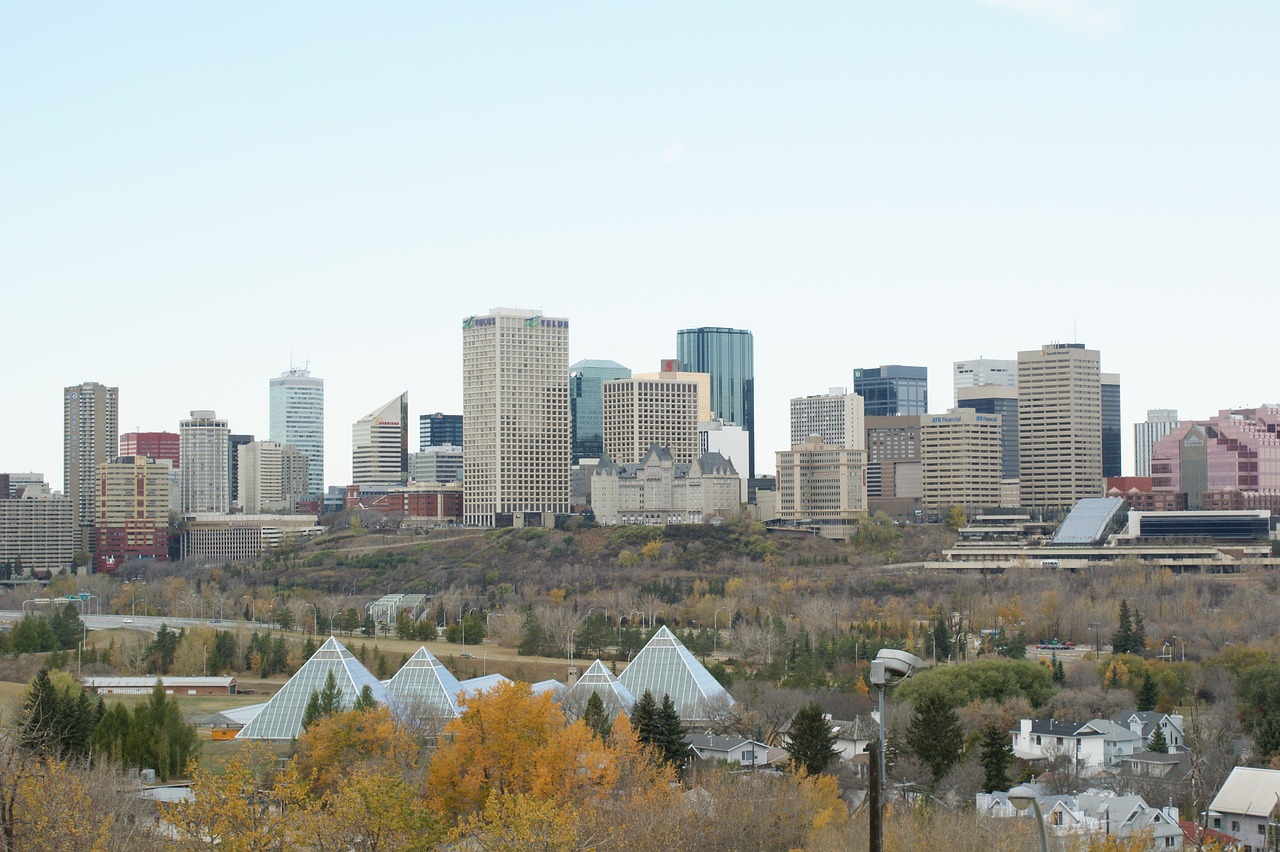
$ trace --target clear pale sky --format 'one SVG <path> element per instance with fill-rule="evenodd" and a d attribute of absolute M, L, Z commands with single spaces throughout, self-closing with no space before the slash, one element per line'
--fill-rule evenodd
<path fill-rule="evenodd" d="M 1122 373 L 1125 472 L 1132 470 L 1131 424 L 1156 406 L 1203 418 L 1220 408 L 1278 402 L 1273 318 L 1280 288 L 1280 58 L 1280 4 L 1003 0 L 902 3 L 594 2 L 283 3 L 0 2 L 0 316 L 5 343 L 0 384 L 0 471 L 39 471 L 61 488 L 61 387 L 90 380 L 121 387 L 121 430 L 172 430 L 192 408 L 214 408 L 237 431 L 267 436 L 267 379 L 303 360 L 327 383 L 327 483 L 349 479 L 351 422 L 407 388 L 416 450 L 419 413 L 461 410 L 461 318 L 501 305 L 534 308 L 572 320 L 570 359 L 607 358 L 647 371 L 675 353 L 675 330 L 704 324 L 749 328 L 755 333 L 759 469 L 769 472 L 788 439 L 788 398 L 851 384 L 851 368 L 896 363 L 927 365 L 933 411 L 951 406 L 951 362 L 1076 340 L 1102 351 L 1104 370 Z"/>

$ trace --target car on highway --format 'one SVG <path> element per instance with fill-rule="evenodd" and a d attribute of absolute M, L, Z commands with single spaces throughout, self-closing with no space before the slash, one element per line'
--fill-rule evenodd
<path fill-rule="evenodd" d="M 463 653 L 459 656 L 464 659 L 475 659 L 475 655 L 468 653 Z"/>
<path fill-rule="evenodd" d="M 122 624 L 133 624 L 134 622 L 135 621 L 131 618 L 127 618 L 123 619 Z"/>

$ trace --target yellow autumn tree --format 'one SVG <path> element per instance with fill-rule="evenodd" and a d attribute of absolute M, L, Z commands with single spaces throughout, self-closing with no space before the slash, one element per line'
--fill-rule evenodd
<path fill-rule="evenodd" d="M 299 737 L 294 761 L 297 774 L 315 796 L 337 789 L 355 767 L 386 773 L 406 781 L 417 774 L 421 749 L 410 729 L 398 723 L 387 706 L 379 706 L 365 711 L 355 710 L 334 714 L 318 720 Z"/>
<path fill-rule="evenodd" d="M 303 847 L 315 852 L 347 852 L 351 850 L 396 850 L 400 852 L 423 852 L 437 847 L 444 837 L 437 818 L 425 808 L 416 790 L 405 784 L 400 777 L 361 767 L 344 776 L 341 784 L 318 799 L 312 799 L 302 811 L 295 813 L 295 834 Z"/>

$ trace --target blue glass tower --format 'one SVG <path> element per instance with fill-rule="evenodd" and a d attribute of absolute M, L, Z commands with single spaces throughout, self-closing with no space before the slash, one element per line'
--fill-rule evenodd
<path fill-rule="evenodd" d="M 585 458 L 600 458 L 603 453 L 603 408 L 602 385 L 605 381 L 631 378 L 631 372 L 629 368 L 610 360 L 582 360 L 571 365 L 569 369 L 569 393 L 571 424 L 571 459 L 574 464 Z"/>
<path fill-rule="evenodd" d="M 865 417 L 928 414 L 927 385 L 927 367 L 887 365 L 876 368 L 853 370 L 854 392 L 864 398 Z"/>
<path fill-rule="evenodd" d="M 751 331 L 721 327 L 702 327 L 678 331 L 677 337 L 677 357 L 686 371 L 709 373 L 711 388 L 711 407 L 713 416 L 748 431 L 749 440 L 749 479 L 755 479 L 754 375 L 753 364 L 753 337 Z"/>
<path fill-rule="evenodd" d="M 461 414 L 446 414 L 437 411 L 436 413 L 419 415 L 420 451 L 424 451 L 428 448 L 448 445 L 463 447 L 463 418 Z"/>

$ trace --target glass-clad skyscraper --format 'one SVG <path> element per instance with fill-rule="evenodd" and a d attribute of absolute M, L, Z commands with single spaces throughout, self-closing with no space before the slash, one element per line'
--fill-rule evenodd
<path fill-rule="evenodd" d="M 875 368 L 854 369 L 853 373 L 854 391 L 864 399 L 864 413 L 866 417 L 909 415 L 922 415 L 928 413 L 927 383 L 927 368 L 916 366 L 886 365 Z"/>
<path fill-rule="evenodd" d="M 1117 477 L 1122 475 L 1122 426 L 1120 378 L 1118 374 L 1103 373 L 1101 377 L 1102 435 L 1102 473 L 1104 477 Z"/>
<path fill-rule="evenodd" d="M 581 360 L 569 366 L 569 395 L 571 422 L 572 462 L 576 463 L 585 458 L 600 458 L 603 451 L 603 407 L 602 386 L 605 381 L 631 378 L 632 373 L 629 368 L 610 360 Z"/>
<path fill-rule="evenodd" d="M 748 431 L 749 441 L 748 471 L 751 479 L 755 479 L 754 371 L 753 336 L 750 331 L 723 327 L 703 327 L 680 330 L 677 335 L 677 357 L 686 371 L 710 374 L 712 416 Z"/>
<path fill-rule="evenodd" d="M 430 447 L 452 446 L 461 448 L 463 444 L 463 418 L 461 414 L 445 414 L 437 411 L 436 413 L 419 415 L 419 434 L 420 442 L 419 451 L 425 451 Z"/>
<path fill-rule="evenodd" d="M 269 441 L 293 445 L 304 452 L 308 459 L 307 496 L 324 495 L 324 380 L 312 377 L 307 369 L 291 369 L 270 380 Z"/>

